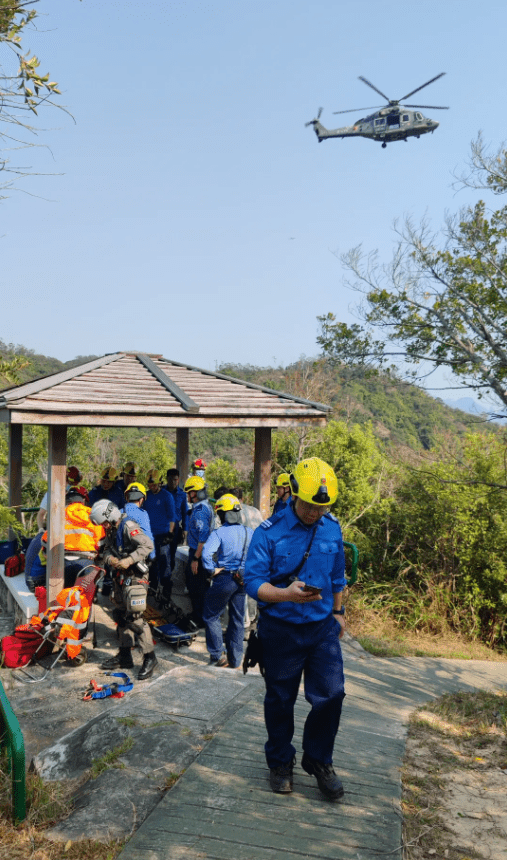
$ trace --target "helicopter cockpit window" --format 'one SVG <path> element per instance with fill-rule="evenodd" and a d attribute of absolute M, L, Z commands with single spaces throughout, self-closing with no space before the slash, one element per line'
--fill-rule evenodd
<path fill-rule="evenodd" d="M 408 122 L 409 120 L 409 116 L 408 114 L 404 114 L 402 118 L 403 122 Z"/>
<path fill-rule="evenodd" d="M 415 115 L 416 120 L 422 120 L 423 117 L 422 116 L 419 112 L 416 112 Z"/>
<path fill-rule="evenodd" d="M 385 124 L 385 118 L 375 119 L 375 126 L 380 126 Z"/>

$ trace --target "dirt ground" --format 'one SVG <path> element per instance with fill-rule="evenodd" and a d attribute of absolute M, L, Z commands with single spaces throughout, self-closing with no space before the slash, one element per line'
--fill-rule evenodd
<path fill-rule="evenodd" d="M 482 694 L 456 694 L 461 701 L 467 696 L 467 714 L 465 719 L 447 718 L 446 714 L 432 712 L 433 705 L 421 710 L 414 716 L 407 741 L 403 777 L 404 844 L 406 860 L 422 860 L 429 857 L 444 857 L 450 860 L 504 860 L 507 856 L 507 741 L 505 721 L 506 696 L 496 698 L 500 706 L 495 710 L 494 696 L 488 696 L 488 706 L 483 708 Z M 448 704 L 452 697 L 445 697 Z"/>

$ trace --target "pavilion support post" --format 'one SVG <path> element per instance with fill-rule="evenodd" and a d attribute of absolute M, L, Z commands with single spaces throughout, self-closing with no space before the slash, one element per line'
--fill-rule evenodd
<path fill-rule="evenodd" d="M 180 475 L 180 486 L 183 487 L 189 473 L 189 428 L 176 428 L 176 467 L 179 471 Z"/>
<path fill-rule="evenodd" d="M 22 450 L 23 428 L 23 424 L 9 424 L 9 473 L 8 477 L 9 481 L 9 507 L 15 507 L 15 514 L 18 521 L 22 523 L 21 502 L 22 478 Z M 10 529 L 9 534 L 9 539 L 12 540 L 16 537 L 14 531 Z"/>
<path fill-rule="evenodd" d="M 67 427 L 63 425 L 50 425 L 49 430 L 48 459 L 48 521 L 47 578 L 48 604 L 55 599 L 60 590 L 64 587 L 64 561 L 65 515 L 66 467 L 67 443 Z"/>
<path fill-rule="evenodd" d="M 271 428 L 263 428 L 255 428 L 254 472 L 254 504 L 261 512 L 264 519 L 268 518 L 270 513 L 270 493 L 271 471 Z"/>

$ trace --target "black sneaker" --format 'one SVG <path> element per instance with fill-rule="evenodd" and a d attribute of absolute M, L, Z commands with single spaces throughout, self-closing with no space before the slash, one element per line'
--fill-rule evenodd
<path fill-rule="evenodd" d="M 303 768 L 308 774 L 316 777 L 320 791 L 327 797 L 331 799 L 338 799 L 344 795 L 344 789 L 342 783 L 336 775 L 331 764 L 324 764 L 313 759 L 304 752 L 301 764 Z"/>
<path fill-rule="evenodd" d="M 287 763 L 270 769 L 270 786 L 273 792 L 278 793 L 291 793 L 293 789 L 293 767 L 295 763 L 295 758 Z"/>

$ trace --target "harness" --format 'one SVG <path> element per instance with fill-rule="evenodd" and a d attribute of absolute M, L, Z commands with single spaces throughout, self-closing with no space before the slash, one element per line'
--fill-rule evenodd
<path fill-rule="evenodd" d="M 123 698 L 125 694 L 133 689 L 133 684 L 127 674 L 122 672 L 118 673 L 110 672 L 106 672 L 105 675 L 123 679 L 123 683 L 114 682 L 110 684 L 98 685 L 94 679 L 90 679 L 90 683 L 83 696 L 83 700 L 85 701 L 110 697 L 115 698 Z"/>

